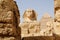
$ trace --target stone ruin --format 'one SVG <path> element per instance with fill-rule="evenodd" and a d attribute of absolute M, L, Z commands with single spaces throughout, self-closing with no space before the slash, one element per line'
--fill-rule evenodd
<path fill-rule="evenodd" d="M 21 40 L 21 34 L 20 36 L 21 32 L 20 27 L 18 26 L 20 22 L 20 16 L 18 8 L 16 2 L 13 0 L 0 0 L 0 40 Z"/>
<path fill-rule="evenodd" d="M 40 20 L 40 24 L 41 34 L 45 36 L 52 36 L 53 35 L 52 32 L 53 27 L 51 26 L 54 26 L 50 23 L 53 23 L 53 18 L 47 13 L 45 13 Z"/>
<path fill-rule="evenodd" d="M 54 28 L 54 32 L 53 33 L 55 37 L 55 40 L 60 40 L 60 0 L 54 0 L 54 17 L 55 15 L 54 22 L 54 26 L 55 24 Z"/>
<path fill-rule="evenodd" d="M 28 9 L 24 12 L 23 19 L 24 17 L 24 22 L 23 23 L 20 23 L 20 14 L 19 13 L 18 7 L 15 1 L 13 0 L 0 0 L 0 40 L 22 40 L 20 39 L 25 40 L 60 40 L 60 0 L 54 0 L 54 17 L 55 15 L 54 20 L 50 15 L 46 14 L 44 15 L 40 21 L 37 21 L 37 16 L 36 12 L 32 9 Z M 20 24 L 20 27 L 19 26 L 19 22 Z M 21 29 L 19 28 L 21 27 Z M 29 13 L 29 14 L 28 15 L 28 13 Z"/>
<path fill-rule="evenodd" d="M 54 0 L 54 19 L 50 15 L 47 14 L 44 15 L 40 21 L 40 22 L 36 20 L 31 20 L 34 19 L 34 18 L 31 19 L 28 17 L 26 15 L 31 16 L 29 15 L 31 13 L 33 14 L 33 12 L 31 12 L 31 9 L 28 10 L 27 12 L 25 11 L 25 13 L 24 14 L 25 16 L 23 17 L 24 18 L 24 22 L 20 24 L 20 27 L 21 27 L 21 37 L 22 37 L 22 40 L 60 40 L 60 0 Z M 25 13 L 29 13 L 29 14 L 27 14 L 25 15 Z M 28 11 L 30 11 L 30 13 Z M 37 15 L 36 18 L 37 18 Z M 25 19 L 26 19 L 26 20 Z"/>
<path fill-rule="evenodd" d="M 23 23 L 20 23 L 20 27 L 21 27 L 21 38 L 22 38 L 22 40 L 41 40 L 42 39 L 43 40 L 44 39 L 44 40 L 52 40 L 55 39 L 53 38 L 52 30 L 53 28 L 52 27 L 53 25 L 52 24 L 53 23 L 53 20 L 52 17 L 49 14 L 45 14 L 42 18 L 39 23 L 39 21 L 37 21 L 37 16 L 34 16 L 36 13 L 33 12 L 34 10 L 33 9 L 29 9 L 25 11 L 23 17 L 24 18 L 24 22 Z M 48 37 L 50 38 L 48 39 Z M 32 19 L 34 19 L 32 20 Z M 41 37 L 43 37 L 41 38 Z M 32 16 L 32 17 L 31 16 Z M 47 16 L 47 17 L 46 17 Z M 42 38 L 43 38 L 43 39 Z"/>
<path fill-rule="evenodd" d="M 40 31 L 40 26 L 39 22 L 35 21 L 37 20 L 37 16 L 34 10 L 30 9 L 28 9 L 24 12 L 23 19 L 24 17 L 24 22 L 20 24 L 21 30 L 21 37 L 34 36 L 35 36 L 35 32 L 37 35 L 38 36 L 37 32 L 38 34 Z M 29 13 L 29 14 L 28 15 L 28 13 Z"/>

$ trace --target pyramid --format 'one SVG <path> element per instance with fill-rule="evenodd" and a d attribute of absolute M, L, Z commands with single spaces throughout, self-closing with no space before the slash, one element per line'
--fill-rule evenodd
<path fill-rule="evenodd" d="M 47 13 L 45 13 L 42 17 L 40 21 L 42 24 L 42 22 L 46 22 L 47 20 L 47 22 L 51 20 L 53 18 Z"/>
<path fill-rule="evenodd" d="M 45 13 L 42 17 L 40 21 L 40 28 L 42 33 L 47 33 L 49 34 L 46 34 L 46 37 L 48 35 L 49 37 L 50 34 L 49 33 L 49 29 L 50 31 L 52 27 L 51 26 L 52 21 L 53 23 L 53 19 L 49 14 Z M 48 27 L 49 25 L 50 27 L 51 28 Z M 45 34 L 42 34 L 44 35 L 45 35 Z M 51 32 L 51 34 L 52 34 L 52 33 Z"/>
<path fill-rule="evenodd" d="M 43 18 L 50 18 L 51 16 L 47 13 L 46 12 L 43 16 Z"/>

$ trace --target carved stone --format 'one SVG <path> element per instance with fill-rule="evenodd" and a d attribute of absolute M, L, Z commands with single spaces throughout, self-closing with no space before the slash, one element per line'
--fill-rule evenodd
<path fill-rule="evenodd" d="M 13 0 L 0 0 L 0 40 L 21 40 L 21 30 L 19 26 L 20 20 L 20 16 L 18 8 L 16 2 Z"/>
<path fill-rule="evenodd" d="M 25 10 L 25 11 L 23 15 L 24 21 L 27 22 L 36 21 L 37 20 L 37 16 L 35 11 L 32 9 L 29 9 Z"/>

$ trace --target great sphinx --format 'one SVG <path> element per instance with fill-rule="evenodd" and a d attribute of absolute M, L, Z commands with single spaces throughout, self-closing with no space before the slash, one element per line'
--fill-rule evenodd
<path fill-rule="evenodd" d="M 26 10 L 25 11 L 23 15 L 24 21 L 24 22 L 28 22 L 35 21 L 37 20 L 37 16 L 36 12 L 32 9 L 28 9 Z"/>

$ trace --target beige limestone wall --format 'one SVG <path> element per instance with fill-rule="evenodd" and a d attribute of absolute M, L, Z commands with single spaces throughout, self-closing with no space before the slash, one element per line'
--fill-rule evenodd
<path fill-rule="evenodd" d="M 20 21 L 20 16 L 18 8 L 16 2 L 13 0 L 0 0 L 0 40 L 21 40 L 21 31 L 19 26 L 18 26 L 20 22 L 19 19 Z"/>

